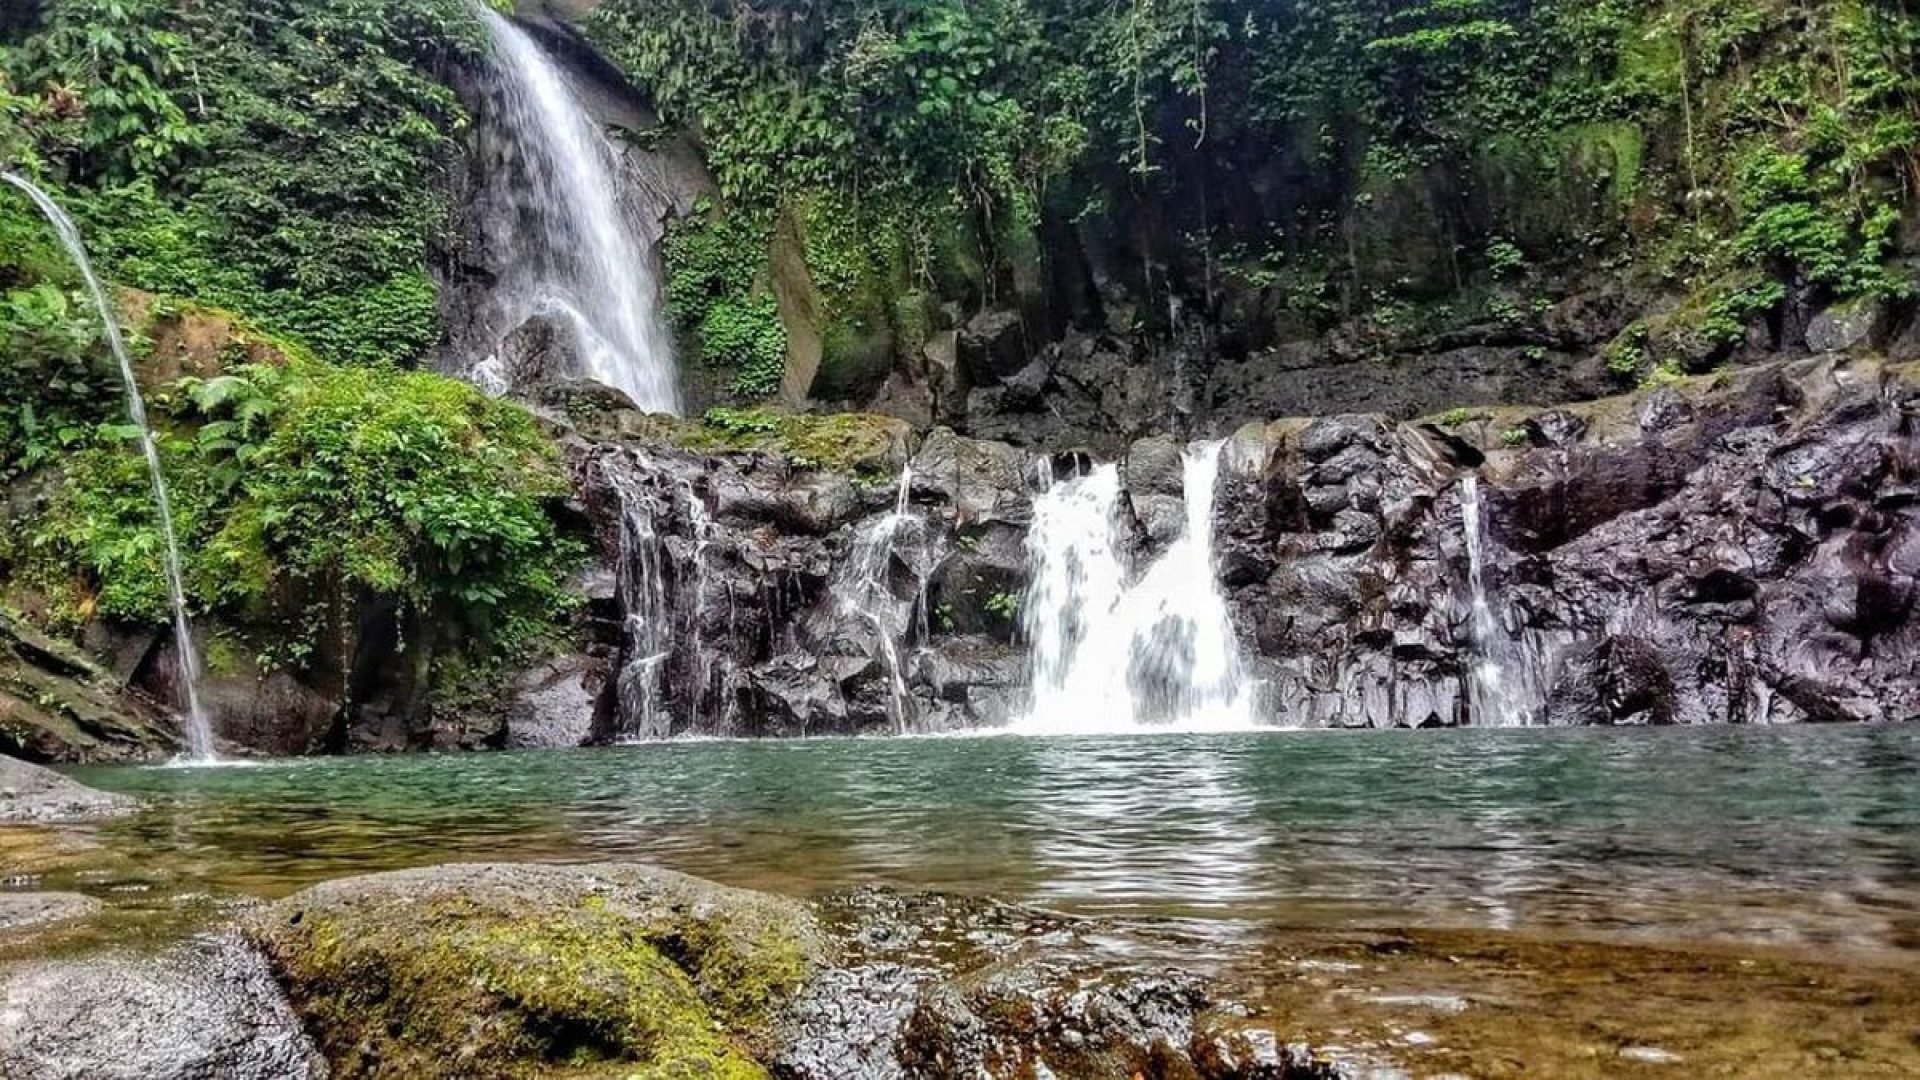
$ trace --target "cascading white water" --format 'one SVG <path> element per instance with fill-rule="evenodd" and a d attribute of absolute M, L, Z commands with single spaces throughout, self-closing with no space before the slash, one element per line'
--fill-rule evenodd
<path fill-rule="evenodd" d="M 638 739 L 661 739 L 671 735 L 671 718 L 665 710 L 667 664 L 672 654 L 671 607 L 662 570 L 663 552 L 647 494 L 627 469 L 616 467 L 609 458 L 603 463 L 604 475 L 618 499 L 622 513 L 618 589 L 625 614 L 626 658 L 617 677 L 617 698 L 621 715 L 621 737 Z"/>
<path fill-rule="evenodd" d="M 500 13 L 475 5 L 491 37 L 503 84 L 500 123 L 521 152 L 527 188 L 517 206 L 518 232 L 506 273 L 492 290 L 503 311 L 495 318 L 501 332 L 542 315 L 572 330 L 586 376 L 626 393 L 642 410 L 675 413 L 680 408 L 669 334 L 661 313 L 661 292 L 654 264 L 620 204 L 617 155 L 559 69 L 527 32 Z M 503 381 L 497 356 L 477 364 L 472 377 L 497 391 Z"/>
<path fill-rule="evenodd" d="M 1032 700 L 1029 712 L 1012 726 L 1015 731 L 1034 734 L 1096 733 L 1171 726 L 1183 729 L 1234 729 L 1254 726 L 1252 700 L 1226 601 L 1215 571 L 1212 551 L 1214 495 L 1224 443 L 1190 446 L 1182 461 L 1186 529 L 1161 557 L 1130 585 L 1117 530 L 1121 488 L 1117 467 L 1107 464 L 1055 483 L 1036 499 L 1028 543 L 1033 575 L 1023 606 L 1023 624 L 1032 646 Z"/>
<path fill-rule="evenodd" d="M 910 465 L 902 470 L 893 511 L 865 524 L 857 533 L 847 560 L 836 575 L 831 589 L 840 612 L 861 618 L 873 628 L 878 654 L 888 681 L 889 711 L 896 733 L 904 734 L 911 719 L 911 704 L 899 642 L 911 628 L 918 603 L 901 618 L 900 605 L 891 588 L 892 568 L 896 544 L 902 535 L 921 528 L 922 522 L 909 508 L 912 472 Z"/>
<path fill-rule="evenodd" d="M 1468 577 L 1471 629 L 1477 656 L 1469 681 L 1469 698 L 1474 722 L 1486 726 L 1516 726 L 1528 723 L 1530 711 L 1522 682 L 1527 674 L 1524 663 L 1518 663 L 1513 646 L 1493 606 L 1486 582 L 1487 534 L 1477 475 L 1468 472 L 1460 479 L 1459 490 L 1465 546 L 1468 557 Z"/>
<path fill-rule="evenodd" d="M 211 726 L 199 700 L 200 664 L 186 608 L 182 570 L 169 497 L 156 444 L 123 335 L 103 287 L 95 273 L 76 224 L 54 200 L 36 185 L 12 173 L 0 173 L 0 178 L 24 192 L 52 224 L 60 240 L 81 273 L 124 381 L 129 417 L 140 432 L 139 439 L 149 474 L 161 534 L 164 576 L 172 611 L 178 671 L 186 710 L 185 725 L 189 760 L 205 762 L 215 761 Z"/>

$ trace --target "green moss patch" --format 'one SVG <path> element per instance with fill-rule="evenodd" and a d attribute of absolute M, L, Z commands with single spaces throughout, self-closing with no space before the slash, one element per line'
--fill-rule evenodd
<path fill-rule="evenodd" d="M 798 905 L 642 866 L 452 866 L 332 882 L 280 902 L 253 919 L 247 934 L 268 953 L 296 1008 L 340 1076 L 394 1077 L 452 1073 L 478 1077 L 555 1076 L 746 1079 L 769 1075 L 753 1056 L 764 1049 L 773 1013 L 810 973 L 819 947 L 812 920 Z"/>

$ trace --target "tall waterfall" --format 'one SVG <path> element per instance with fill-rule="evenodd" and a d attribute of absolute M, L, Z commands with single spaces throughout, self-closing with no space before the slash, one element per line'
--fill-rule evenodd
<path fill-rule="evenodd" d="M 1024 628 L 1032 644 L 1032 701 L 1029 713 L 1012 726 L 1015 731 L 1036 734 L 1092 733 L 1169 726 L 1191 729 L 1233 729 L 1253 726 L 1252 698 L 1213 557 L 1213 510 L 1223 442 L 1190 446 L 1183 459 L 1184 533 L 1130 584 L 1117 520 L 1122 494 L 1117 466 L 1104 465 L 1054 483 L 1036 499 L 1028 544 L 1034 574 L 1023 607 Z"/>
<path fill-rule="evenodd" d="M 502 82 L 500 123 L 519 154 L 525 182 L 517 200 L 513 246 L 504 276 L 494 287 L 496 329 L 503 333 L 531 318 L 543 316 L 571 332 L 585 376 L 620 390 L 646 411 L 678 412 L 679 404 L 670 338 L 661 313 L 661 291 L 651 254 L 640 241 L 619 200 L 618 156 L 560 70 L 526 31 L 504 16 L 476 4 L 491 39 Z M 475 370 L 483 386 L 497 377 L 497 355 Z"/>
<path fill-rule="evenodd" d="M 182 570 L 169 497 L 156 444 L 123 335 L 103 287 L 95 273 L 75 223 L 51 197 L 29 181 L 10 173 L 0 173 L 0 178 L 23 191 L 54 226 L 60 240 L 81 273 L 124 381 L 129 417 L 140 432 L 140 442 L 149 475 L 162 541 L 163 570 L 171 607 L 179 678 L 186 707 L 185 724 L 189 759 L 197 761 L 215 760 L 211 727 L 199 699 L 200 664 L 186 608 Z"/>

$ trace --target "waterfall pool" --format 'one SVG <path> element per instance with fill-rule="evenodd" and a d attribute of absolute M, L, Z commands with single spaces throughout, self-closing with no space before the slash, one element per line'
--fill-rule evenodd
<path fill-rule="evenodd" d="M 1913 1075 L 1920 1050 L 1920 726 L 1785 729 L 1499 730 L 1424 733 L 1254 732 L 1182 735 L 679 742 L 577 751 L 307 759 L 248 769 L 77 768 L 80 781 L 148 798 L 151 807 L 133 819 L 60 829 L 0 828 L 0 858 L 12 888 L 77 890 L 102 898 L 131 925 L 164 934 L 244 897 L 275 897 L 330 877 L 446 861 L 623 859 L 654 862 L 731 884 L 807 896 L 867 884 L 981 893 L 1114 920 L 1116 948 L 1233 974 L 1250 995 L 1322 1040 L 1391 1048 L 1402 1059 L 1488 1076 L 1502 1060 L 1565 1064 L 1511 1075 L 1630 1075 L 1668 1055 L 1749 1075 L 1791 1075 L 1831 1051 L 1860 1066 L 1827 1075 Z M 1581 1047 L 1610 1039 L 1625 1056 L 1583 1068 Z"/>

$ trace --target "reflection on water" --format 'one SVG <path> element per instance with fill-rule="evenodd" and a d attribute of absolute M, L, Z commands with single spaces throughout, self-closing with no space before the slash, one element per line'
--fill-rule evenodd
<path fill-rule="evenodd" d="M 163 896 L 202 891 L 279 895 L 326 877 L 457 859 L 646 859 L 734 884 L 805 894 L 862 883 L 986 892 L 1074 910 L 1131 916 L 1175 916 L 1217 928 L 1223 940 L 1254 923 L 1464 926 L 1920 949 L 1920 728 L 1354 733 L 1291 732 L 1123 737 L 703 742 L 574 752 L 309 760 L 238 771 L 78 769 L 81 780 L 152 797 L 152 812 L 92 830 L 105 855 L 76 862 L 68 883 L 96 892 L 125 887 Z M 57 870 L 27 884 L 61 885 Z"/>

